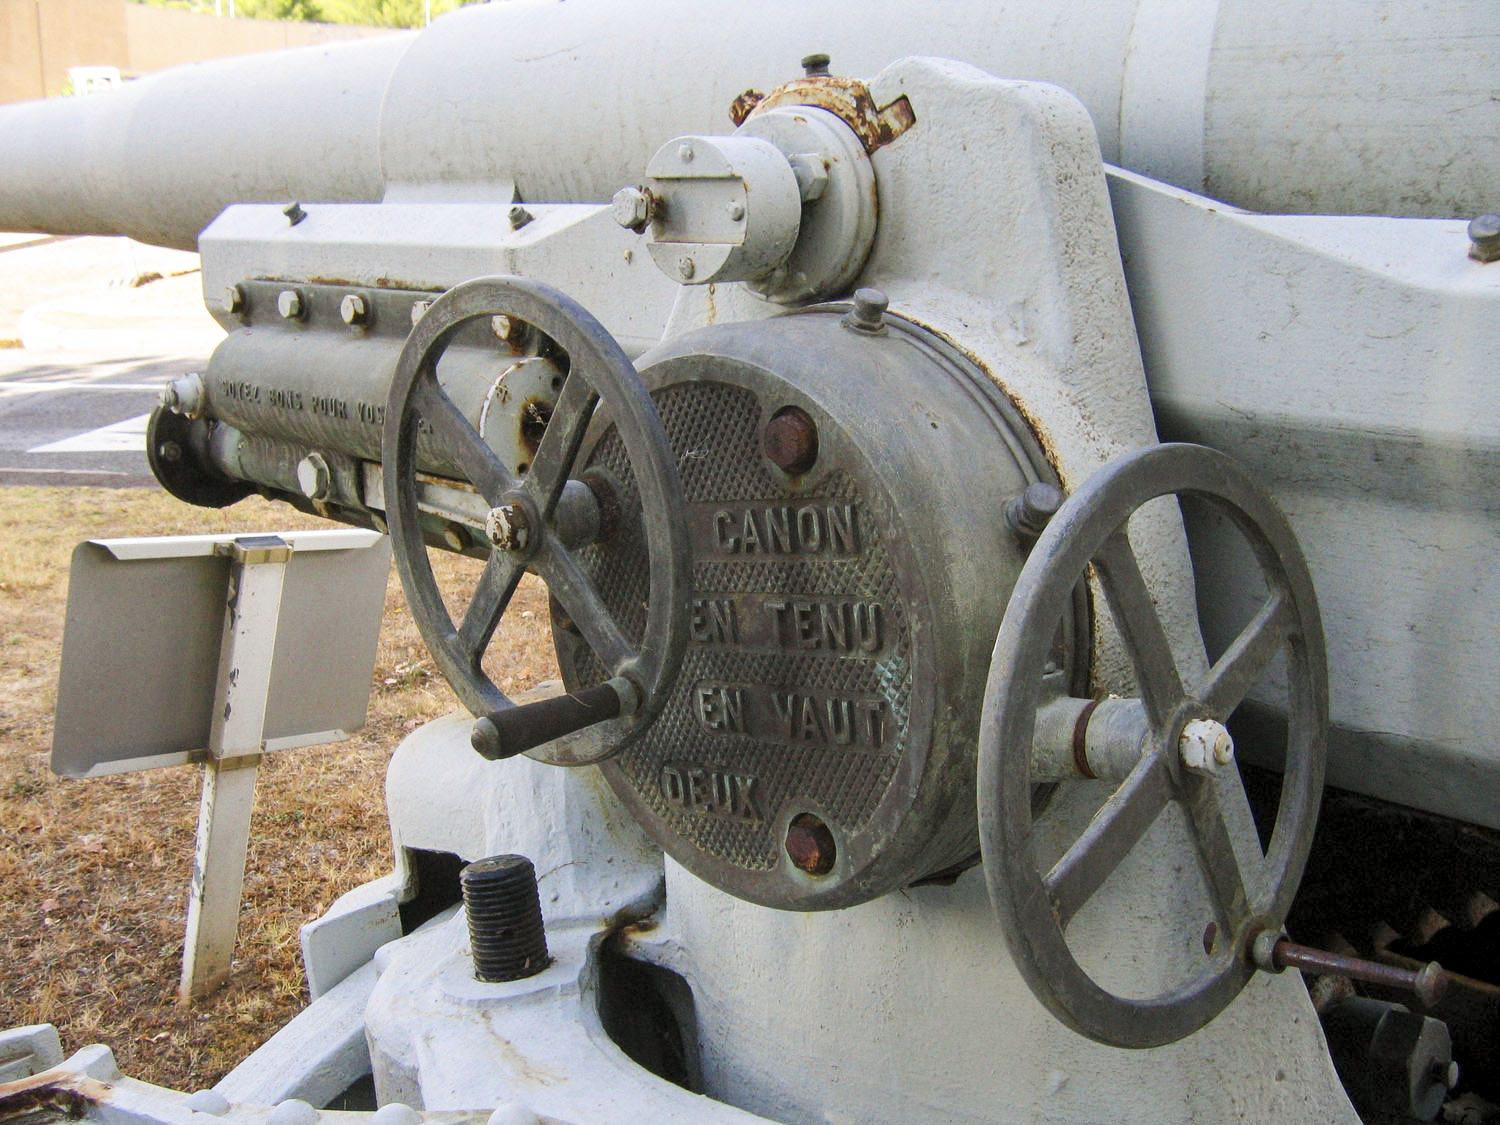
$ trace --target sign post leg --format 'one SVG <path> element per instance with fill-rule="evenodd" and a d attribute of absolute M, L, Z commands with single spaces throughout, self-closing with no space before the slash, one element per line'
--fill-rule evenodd
<path fill-rule="evenodd" d="M 185 1004 L 216 989 L 227 979 L 235 944 L 257 767 L 264 747 L 264 722 L 286 564 L 292 554 L 285 542 L 274 536 L 237 538 L 225 551 L 232 560 L 210 741 L 211 759 L 205 763 L 194 869 L 189 899 L 179 1000 Z"/>
<path fill-rule="evenodd" d="M 216 990 L 227 977 L 235 944 L 254 792 L 259 756 L 208 761 L 204 766 L 196 851 L 188 907 L 183 963 L 179 997 L 185 1003 Z"/>

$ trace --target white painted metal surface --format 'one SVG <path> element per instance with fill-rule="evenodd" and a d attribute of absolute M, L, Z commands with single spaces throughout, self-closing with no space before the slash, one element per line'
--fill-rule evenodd
<path fill-rule="evenodd" d="M 141 80 L 112 95 L 0 108 L 7 161 L 0 168 L 0 228 L 115 233 L 185 247 L 230 202 L 415 200 L 509 200 L 512 187 L 529 201 L 602 203 L 636 175 L 658 144 L 675 135 L 720 131 L 732 99 L 749 87 L 765 91 L 790 78 L 804 53 L 827 50 L 838 74 L 871 75 L 905 53 L 961 58 L 994 73 L 1060 83 L 1088 106 L 1107 160 L 1257 209 L 1448 216 L 1484 211 L 1500 174 L 1500 153 L 1482 141 L 1500 134 L 1500 105 L 1490 97 L 1500 73 L 1500 33 L 1487 0 L 1446 0 L 1437 6 L 1351 0 L 1317 5 L 1249 0 L 1100 0 L 1079 11 L 1039 0 L 954 3 L 914 8 L 900 0 L 824 3 L 675 0 L 519 0 L 456 11 L 420 33 L 204 64 Z M 575 96 L 581 74 L 598 95 Z"/>

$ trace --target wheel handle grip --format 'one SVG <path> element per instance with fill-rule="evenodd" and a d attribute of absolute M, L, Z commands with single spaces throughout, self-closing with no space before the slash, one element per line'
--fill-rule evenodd
<path fill-rule="evenodd" d="M 572 694 L 567 693 L 535 702 L 493 711 L 475 721 L 471 734 L 471 745 L 481 756 L 491 760 L 510 758 L 563 736 L 622 715 L 621 694 L 613 680 Z"/>

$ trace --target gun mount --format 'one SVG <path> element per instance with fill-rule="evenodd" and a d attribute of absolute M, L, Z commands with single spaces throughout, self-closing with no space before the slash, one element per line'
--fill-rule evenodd
<path fill-rule="evenodd" d="M 0 226 L 122 233 L 201 250 L 206 303 L 228 333 L 205 370 L 171 386 L 147 436 L 152 468 L 175 496 L 218 507 L 256 491 L 342 522 L 388 530 L 423 638 L 471 714 L 428 724 L 396 751 L 387 791 L 399 868 L 307 927 L 310 1008 L 218 1087 L 224 1104 L 325 1103 L 368 1073 L 383 1109 L 598 1120 L 628 1104 L 651 1119 L 1354 1116 L 1305 989 L 1280 968 L 1316 964 L 1420 992 L 1495 985 L 1307 950 L 1286 940 L 1304 867 L 1325 883 L 1359 859 L 1357 847 L 1314 843 L 1324 781 L 1426 826 L 1457 825 L 1486 858 L 1461 893 L 1495 897 L 1500 760 L 1493 748 L 1496 592 L 1477 582 L 1494 550 L 1495 422 L 1486 395 L 1500 278 L 1461 218 L 1486 210 L 1500 153 L 1468 144 L 1498 113 L 1477 79 L 1434 94 L 1428 78 L 1468 50 L 1494 75 L 1500 41 L 1477 4 L 1449 4 L 1446 28 L 1230 5 L 1174 22 L 1156 5 L 1126 3 L 1068 30 L 1042 5 L 939 7 L 915 26 L 900 5 L 734 11 L 708 6 L 573 3 L 464 9 L 417 36 L 170 73 L 105 99 L 0 110 L 12 162 L 0 176 Z M 1361 1111 L 1433 1115 L 1454 1083 L 1453 1050 L 1484 1058 L 1487 1038 L 1402 1009 L 1328 1006 L 1341 1073 Z M 546 939 L 517 923 L 529 978 L 476 980 L 474 951 L 505 944 L 432 857 L 478 860 L 522 852 L 540 873 Z M 546 580 L 564 688 L 506 699 L 481 662 L 521 574 Z M 429 547 L 486 560 L 468 607 L 455 614 L 432 585 Z M 449 911 L 405 933 L 393 908 L 425 883 Z M 59 191 L 40 181 L 72 145 L 92 172 Z M 219 123 L 181 109 L 203 97 L 244 127 L 226 155 Z M 1393 882 L 1421 884 L 1449 853 L 1435 853 Z M 1333 907 L 1311 939 L 1355 924 Z"/>

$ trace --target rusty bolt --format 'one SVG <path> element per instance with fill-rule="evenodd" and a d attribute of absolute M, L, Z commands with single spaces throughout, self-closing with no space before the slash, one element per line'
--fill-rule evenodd
<path fill-rule="evenodd" d="M 854 293 L 852 309 L 842 318 L 841 324 L 852 330 L 871 335 L 879 334 L 885 331 L 884 316 L 889 304 L 887 296 L 879 290 L 871 288 L 861 288 Z"/>
<path fill-rule="evenodd" d="M 290 226 L 296 226 L 306 218 L 306 213 L 299 202 L 294 201 L 283 209 L 283 214 L 288 218 Z"/>
<path fill-rule="evenodd" d="M 1187 768 L 1201 773 L 1212 774 L 1220 767 L 1229 765 L 1234 759 L 1234 747 L 1231 735 L 1223 724 L 1211 719 L 1193 719 L 1186 724 L 1179 738 L 1179 753 L 1182 764 Z"/>
<path fill-rule="evenodd" d="M 366 323 L 368 319 L 369 309 L 364 297 L 358 294 L 347 294 L 342 299 L 340 305 L 340 316 L 344 323 L 352 327 Z"/>
<path fill-rule="evenodd" d="M 653 198 L 647 190 L 638 186 L 627 186 L 616 192 L 612 200 L 612 213 L 615 220 L 620 227 L 640 233 L 652 218 Z"/>
<path fill-rule="evenodd" d="M 518 204 L 510 208 L 508 217 L 510 225 L 513 230 L 519 230 L 533 221 L 534 217 L 530 211 Z"/>
<path fill-rule="evenodd" d="M 789 406 L 777 412 L 767 425 L 763 435 L 763 450 L 767 458 L 779 468 L 790 474 L 801 474 L 811 468 L 816 461 L 818 453 L 818 430 L 811 417 L 799 407 Z"/>
<path fill-rule="evenodd" d="M 1004 513 L 1006 522 L 1016 536 L 1024 542 L 1035 541 L 1064 502 L 1063 491 L 1055 485 L 1045 482 L 1035 482 L 1027 486 L 1021 495 L 1007 502 Z"/>
<path fill-rule="evenodd" d="M 821 77 L 829 75 L 830 56 L 826 53 L 818 52 L 803 57 L 800 64 L 803 68 L 806 77 Z"/>
<path fill-rule="evenodd" d="M 504 504 L 490 510 L 486 519 L 486 533 L 491 543 L 497 548 L 508 551 L 524 550 L 530 540 L 530 521 L 524 508 L 513 504 Z"/>
<path fill-rule="evenodd" d="M 1500 260 L 1500 213 L 1487 213 L 1473 219 L 1468 225 L 1467 232 L 1471 242 L 1469 257 L 1484 263 Z"/>
<path fill-rule="evenodd" d="M 831 831 L 821 819 L 809 813 L 802 813 L 793 818 L 788 827 L 785 840 L 785 849 L 793 865 L 807 874 L 819 876 L 826 875 L 833 869 L 836 858 L 836 845 Z"/>
<path fill-rule="evenodd" d="M 277 306 L 279 314 L 282 318 L 290 320 L 301 320 L 305 314 L 304 304 L 300 293 L 295 290 L 289 289 L 279 292 L 277 300 Z"/>

